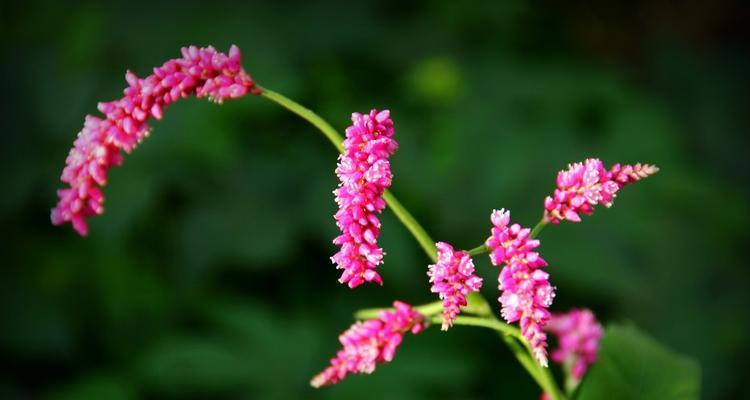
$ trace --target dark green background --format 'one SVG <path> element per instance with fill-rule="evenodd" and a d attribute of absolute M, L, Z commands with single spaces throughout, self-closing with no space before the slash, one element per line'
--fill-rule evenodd
<path fill-rule="evenodd" d="M 523 224 L 533 225 L 541 215 L 543 197 L 553 189 L 555 173 L 568 163 L 595 155 L 608 163 L 647 161 L 662 167 L 658 175 L 622 191 L 612 209 L 599 209 L 582 223 L 545 229 L 541 247 L 558 294 L 552 309 L 588 306 L 604 321 L 631 321 L 674 351 L 695 357 L 701 364 L 703 398 L 743 398 L 748 350 L 748 272 L 743 248 L 748 242 L 748 36 L 746 7 L 727 2 L 587 2 L 422 2 L 252 3 L 132 2 L 75 5 L 65 2 L 2 2 L 1 11 L 2 154 L 0 318 L 1 398 L 221 398 L 535 398 L 539 391 L 492 332 L 461 327 L 444 334 L 433 328 L 417 337 L 407 337 L 394 362 L 368 377 L 352 377 L 336 387 L 315 391 L 307 383 L 337 350 L 337 334 L 351 323 L 352 311 L 401 299 L 415 304 L 433 301 L 425 274 L 428 259 L 389 211 L 384 213 L 381 243 L 388 253 L 381 271 L 386 286 L 365 286 L 353 291 L 336 283 L 338 273 L 327 259 L 334 251 L 335 150 L 310 125 L 263 99 L 248 97 L 219 106 L 192 99 L 173 105 L 147 141 L 110 174 L 105 215 L 92 220 L 90 237 L 79 238 L 70 227 L 52 227 L 48 221 L 66 154 L 87 113 L 95 113 L 96 102 L 120 97 L 126 68 L 142 76 L 187 45 L 241 46 L 244 66 L 258 82 L 303 102 L 343 130 L 351 112 L 390 107 L 401 147 L 392 160 L 395 192 L 436 239 L 469 249 L 488 236 L 490 210 L 505 207 Z M 483 256 L 476 259 L 489 298 L 496 298 L 496 270 Z"/>

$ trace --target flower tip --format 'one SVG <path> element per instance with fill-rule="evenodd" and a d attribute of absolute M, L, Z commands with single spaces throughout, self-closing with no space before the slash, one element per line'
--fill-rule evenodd
<path fill-rule="evenodd" d="M 136 86 L 138 82 L 138 78 L 137 77 L 132 71 L 128 70 L 127 69 L 125 76 L 125 78 L 128 84 L 132 86 Z"/>
<path fill-rule="evenodd" d="M 321 374 L 314 376 L 310 381 L 310 386 L 316 389 L 318 389 L 319 388 L 325 384 L 325 379 Z"/>
<path fill-rule="evenodd" d="M 377 121 L 382 123 L 383 121 L 387 120 L 390 116 L 390 110 L 386 109 L 385 109 L 376 114 L 375 118 Z M 374 109 L 373 109 L 373 111 L 378 111 Z"/>
<path fill-rule="evenodd" d="M 497 210 L 493 210 L 491 217 L 491 221 L 493 225 L 498 226 L 504 226 L 508 224 L 510 220 L 510 212 L 504 209 Z"/>
<path fill-rule="evenodd" d="M 232 44 L 228 53 L 229 58 L 239 60 L 241 53 L 239 47 L 233 44 Z"/>

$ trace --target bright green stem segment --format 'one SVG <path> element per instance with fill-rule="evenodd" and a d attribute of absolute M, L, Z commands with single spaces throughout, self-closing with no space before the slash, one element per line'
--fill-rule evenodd
<path fill-rule="evenodd" d="M 419 313 L 429 317 L 441 313 L 443 308 L 441 301 L 435 302 L 413 307 Z M 373 319 L 378 318 L 381 311 L 392 311 L 394 308 L 369 308 L 367 309 L 362 309 L 356 312 L 354 316 L 358 320 L 362 320 Z"/>
<path fill-rule="evenodd" d="M 541 232 L 548 223 L 548 221 L 543 217 L 532 230 L 529 236 L 529 237 L 533 239 L 534 238 Z"/>
<path fill-rule="evenodd" d="M 390 208 L 399 219 L 416 239 L 424 251 L 433 262 L 437 262 L 437 250 L 434 242 L 419 223 L 415 219 L 408 211 L 389 190 L 386 190 L 383 196 Z"/>
<path fill-rule="evenodd" d="M 266 88 L 261 88 L 261 95 L 273 101 L 305 119 L 316 127 L 332 142 L 339 152 L 343 152 L 343 138 L 330 124 L 309 109 L 282 95 Z M 424 229 L 408 211 L 401 204 L 390 191 L 386 191 L 383 196 L 389 207 L 404 225 L 416 239 L 427 255 L 434 263 L 437 257 L 434 242 L 429 236 Z"/>
<path fill-rule="evenodd" d="M 473 257 L 474 256 L 482 254 L 490 250 L 489 249 L 485 244 L 482 244 L 468 251 L 468 254 Z"/>
<path fill-rule="evenodd" d="M 333 144 L 339 152 L 343 152 L 344 150 L 342 143 L 343 139 L 335 129 L 326 121 L 309 109 L 290 99 L 278 93 L 266 88 L 260 88 L 262 96 L 267 98 L 273 101 L 305 119 L 321 131 Z"/>
<path fill-rule="evenodd" d="M 494 319 L 465 316 L 458 316 L 453 322 L 454 325 L 461 325 L 483 327 L 495 330 L 505 335 L 512 336 L 518 338 L 522 337 L 520 331 L 515 327 Z M 432 322 L 438 323 L 442 322 L 442 316 L 432 317 Z"/>
<path fill-rule="evenodd" d="M 490 307 L 484 298 L 479 293 L 471 293 L 469 299 L 469 305 L 463 310 L 481 317 L 460 316 L 454 321 L 455 325 L 479 326 L 492 329 L 497 331 L 522 365 L 545 392 L 549 393 L 554 400 L 563 400 L 564 398 L 554 381 L 548 369 L 542 367 L 534 360 L 529 351 L 528 345 L 517 328 L 499 321 L 492 315 Z M 326 121 L 309 109 L 282 95 L 266 88 L 260 88 L 262 96 L 280 105 L 308 121 L 317 128 L 329 139 L 339 152 L 344 152 L 342 136 Z M 390 191 L 386 191 L 383 196 L 389 207 L 415 238 L 432 262 L 436 262 L 437 252 L 433 241 L 423 228 Z M 417 311 L 430 318 L 434 322 L 441 322 L 442 302 L 439 301 L 415 307 Z M 359 310 L 354 317 L 358 319 L 376 319 L 383 308 Z M 470 255 L 477 255 L 489 251 L 484 244 L 470 251 Z M 530 236 L 535 237 L 547 223 L 543 219 L 534 229 Z"/>

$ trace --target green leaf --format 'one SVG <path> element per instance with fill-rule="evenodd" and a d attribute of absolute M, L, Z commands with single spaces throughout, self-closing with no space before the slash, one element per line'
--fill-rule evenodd
<path fill-rule="evenodd" d="M 700 391 L 700 368 L 694 360 L 674 353 L 639 331 L 634 326 L 612 325 L 607 327 L 602 343 L 598 361 L 590 370 L 581 386 L 577 400 L 600 399 L 615 400 L 622 399 L 698 399 Z"/>

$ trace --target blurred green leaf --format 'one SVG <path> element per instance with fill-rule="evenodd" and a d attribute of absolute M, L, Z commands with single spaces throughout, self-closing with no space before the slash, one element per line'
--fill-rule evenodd
<path fill-rule="evenodd" d="M 448 58 L 437 57 L 425 60 L 417 64 L 413 69 L 409 77 L 408 88 L 407 93 L 411 96 L 430 105 L 450 103 L 456 99 L 464 83 L 457 65 L 454 61 Z"/>
<path fill-rule="evenodd" d="M 611 325 L 606 328 L 606 332 L 602 342 L 598 361 L 591 369 L 582 385 L 577 399 L 581 400 L 605 398 L 609 400 L 626 399 L 699 399 L 700 370 L 697 363 L 693 360 L 674 353 L 664 347 L 632 326 Z"/>

